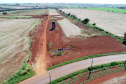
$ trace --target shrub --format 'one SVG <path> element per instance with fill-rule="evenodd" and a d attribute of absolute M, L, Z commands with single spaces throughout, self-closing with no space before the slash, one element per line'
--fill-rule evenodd
<path fill-rule="evenodd" d="M 85 24 L 89 23 L 90 20 L 87 18 L 85 18 L 82 22 Z"/>
<path fill-rule="evenodd" d="M 19 70 L 20 71 L 18 71 L 13 75 L 5 82 L 3 83 L 8 84 L 15 84 L 21 81 L 30 77 L 34 75 L 35 73 L 36 72 L 32 71 L 32 69 L 31 65 L 27 63 L 27 60 L 31 54 L 29 51 L 29 56 L 26 57 L 22 63 L 22 65 Z"/>
<path fill-rule="evenodd" d="M 3 12 L 3 15 L 6 15 L 7 13 L 8 12 Z"/>
<path fill-rule="evenodd" d="M 124 34 L 123 44 L 126 45 L 126 31 Z"/>
<path fill-rule="evenodd" d="M 68 13 L 67 16 L 70 16 L 70 13 Z"/>
<path fill-rule="evenodd" d="M 54 55 L 60 56 L 64 53 L 62 52 L 58 52 Z"/>
<path fill-rule="evenodd" d="M 91 24 L 94 26 L 97 24 L 95 23 Z"/>
<path fill-rule="evenodd" d="M 114 66 L 118 64 L 117 62 L 113 62 L 112 61 L 111 66 Z"/>
<path fill-rule="evenodd" d="M 74 15 L 69 16 L 74 19 L 76 19 L 78 18 Z"/>

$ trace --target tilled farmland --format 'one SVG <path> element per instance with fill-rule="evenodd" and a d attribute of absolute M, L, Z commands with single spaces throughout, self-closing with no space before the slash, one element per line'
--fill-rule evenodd
<path fill-rule="evenodd" d="M 124 32 L 126 31 L 126 27 L 125 29 L 126 23 L 125 24 L 126 20 L 126 16 L 125 14 L 117 13 L 110 12 L 100 11 L 93 10 L 83 9 L 62 9 L 64 12 L 69 13 L 76 16 L 82 20 L 86 18 L 89 18 L 90 19 L 90 23 L 96 23 L 97 26 L 103 28 L 105 30 L 110 32 L 114 34 L 122 37 L 124 36 Z"/>

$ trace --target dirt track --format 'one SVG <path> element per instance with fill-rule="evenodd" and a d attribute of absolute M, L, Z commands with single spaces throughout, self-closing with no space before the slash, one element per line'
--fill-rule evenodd
<path fill-rule="evenodd" d="M 46 69 L 45 58 L 47 50 L 46 37 L 46 32 L 49 18 L 49 16 L 45 17 L 47 18 L 45 25 L 44 31 L 43 32 L 40 38 L 40 43 L 38 43 L 42 45 L 39 46 L 38 57 L 36 65 L 36 70 L 35 68 L 36 74 L 37 76 L 42 74 L 46 72 Z"/>
<path fill-rule="evenodd" d="M 55 69 L 49 71 L 51 74 L 51 79 L 54 80 L 61 77 L 74 72 L 80 70 L 87 68 L 90 66 L 91 66 L 91 62 L 92 60 L 90 59 L 86 59 L 88 60 L 84 60 L 76 62 L 66 65 L 59 67 Z M 93 57 L 93 66 L 103 64 L 109 63 L 115 61 L 124 61 L 126 58 L 126 54 L 121 54 L 123 55 L 119 54 L 121 55 L 114 55 L 102 57 L 94 58 Z M 46 73 L 42 75 L 31 80 L 29 80 L 21 84 L 45 84 L 49 82 L 50 81 L 48 72 L 46 72 Z"/>

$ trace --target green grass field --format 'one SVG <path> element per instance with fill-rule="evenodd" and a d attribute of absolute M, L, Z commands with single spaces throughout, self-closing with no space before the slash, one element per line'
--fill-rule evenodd
<path fill-rule="evenodd" d="M 17 10 L 15 11 L 6 11 L 8 15 L 9 14 L 14 13 L 22 10 Z M 3 12 L 0 12 L 0 14 L 1 16 Z"/>
<path fill-rule="evenodd" d="M 126 10 L 122 9 L 112 8 L 87 8 L 93 10 L 106 11 L 112 12 L 113 10 L 113 12 L 122 13 L 126 13 Z"/>
<path fill-rule="evenodd" d="M 5 8 L 11 8 L 15 6 L 12 6 L 0 5 L 0 7 Z"/>

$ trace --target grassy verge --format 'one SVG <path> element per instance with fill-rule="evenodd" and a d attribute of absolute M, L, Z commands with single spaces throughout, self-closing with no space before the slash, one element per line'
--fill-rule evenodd
<path fill-rule="evenodd" d="M 70 74 L 57 79 L 51 82 L 51 84 L 57 84 L 59 82 L 63 82 L 61 81 L 65 80 L 69 78 L 73 78 L 73 76 L 75 76 L 81 73 L 88 72 L 89 72 L 91 68 L 90 67 L 85 69 L 84 69 Z M 103 70 L 104 69 L 105 71 L 106 68 L 110 68 L 115 66 L 119 66 L 125 63 L 126 62 L 122 61 L 120 62 L 114 62 L 106 64 L 94 66 L 93 65 L 92 70 L 98 71 L 99 70 L 100 72 L 101 68 Z M 114 72 L 119 72 L 119 70 L 115 70 Z M 100 77 L 102 76 L 97 76 Z M 86 82 L 87 82 L 87 81 L 86 80 Z M 48 84 L 49 84 L 49 83 L 48 82 Z"/>
<path fill-rule="evenodd" d="M 34 28 L 28 33 L 30 33 L 36 28 L 41 21 L 43 19 L 38 20 L 40 21 L 33 23 L 36 24 Z"/>
<path fill-rule="evenodd" d="M 29 52 L 29 56 L 28 54 L 24 59 L 22 63 L 22 65 L 18 71 L 7 80 L 6 80 L 1 84 L 14 84 L 18 83 L 23 80 L 28 78 L 34 75 L 35 73 L 32 69 L 31 65 L 27 63 L 27 61 L 30 57 L 31 56 L 31 52 Z"/>
<path fill-rule="evenodd" d="M 112 53 L 104 54 L 99 54 L 87 56 L 81 58 L 73 59 L 75 60 L 66 61 L 62 63 L 52 66 L 47 68 L 47 70 L 50 70 L 61 66 L 69 64 L 75 62 L 87 59 L 92 58 L 105 56 L 119 54 L 126 54 L 126 52 L 116 52 Z"/>

